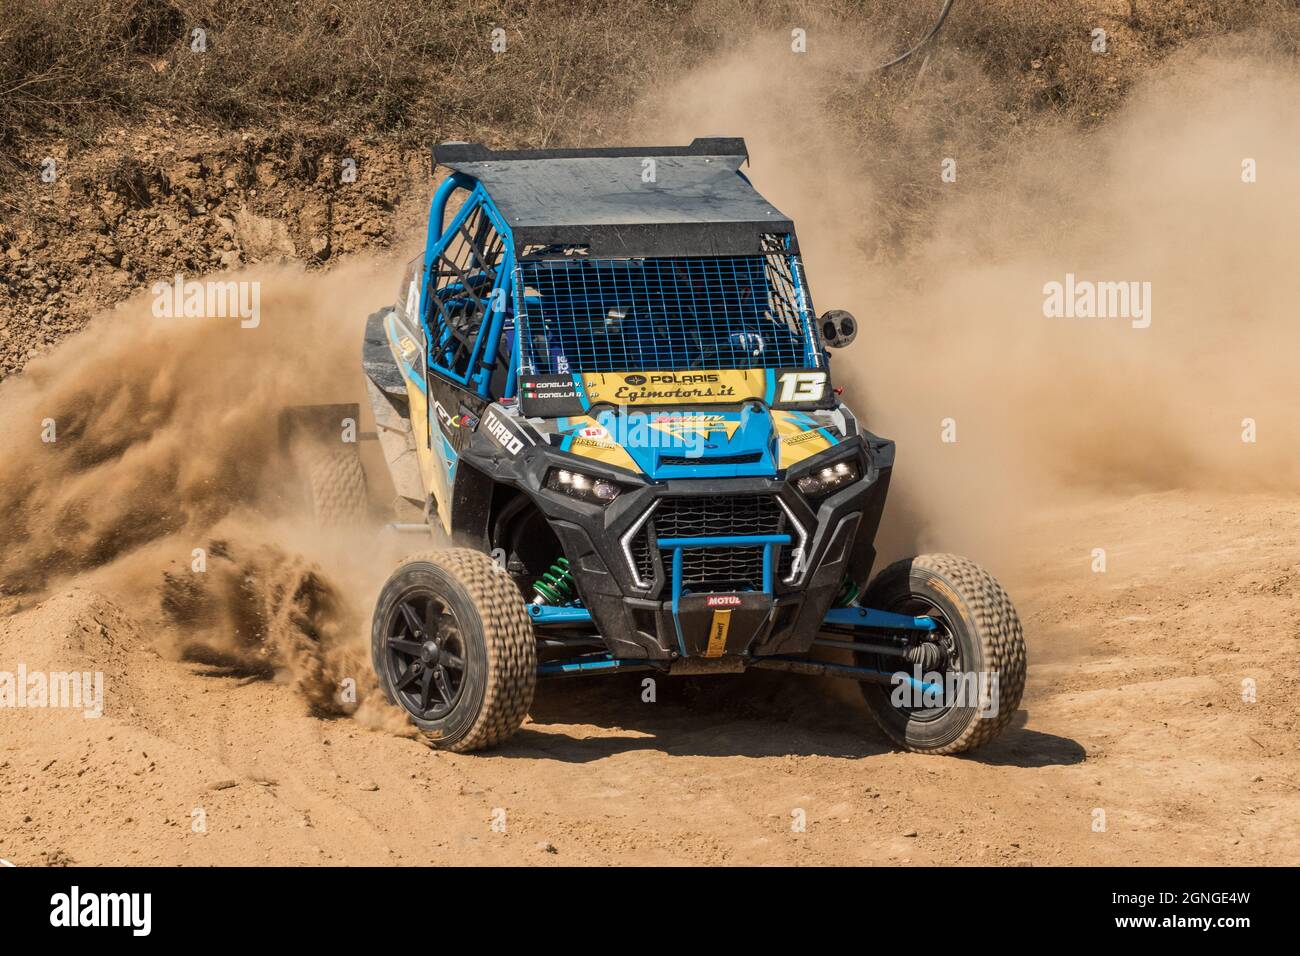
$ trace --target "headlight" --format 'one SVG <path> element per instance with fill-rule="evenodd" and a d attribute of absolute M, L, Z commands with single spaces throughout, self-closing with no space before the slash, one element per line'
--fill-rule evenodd
<path fill-rule="evenodd" d="M 547 488 L 586 502 L 604 505 L 614 500 L 623 490 L 621 486 L 613 482 L 568 469 L 553 468 L 548 472 L 545 484 Z"/>
<path fill-rule="evenodd" d="M 819 499 L 827 496 L 841 487 L 859 480 L 860 471 L 856 461 L 846 459 L 815 470 L 797 480 L 795 484 L 801 493 L 811 499 Z"/>

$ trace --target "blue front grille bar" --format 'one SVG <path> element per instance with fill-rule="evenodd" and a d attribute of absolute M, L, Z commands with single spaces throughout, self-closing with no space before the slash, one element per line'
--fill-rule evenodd
<path fill-rule="evenodd" d="M 683 555 L 685 550 L 693 548 L 720 547 L 742 547 L 763 546 L 763 592 L 770 594 L 774 591 L 773 552 L 774 546 L 788 544 L 792 541 L 791 535 L 774 535 L 740 536 L 714 536 L 658 539 L 658 546 L 661 551 L 672 551 L 671 568 L 672 610 L 681 656 L 688 656 L 681 627 L 679 613 L 680 599 L 683 593 Z"/>
<path fill-rule="evenodd" d="M 686 549 L 713 547 L 744 547 L 763 546 L 763 593 L 772 593 L 774 589 L 774 571 L 773 550 L 776 545 L 787 545 L 793 540 L 789 534 L 778 535 L 716 536 L 681 538 L 662 538 L 657 541 L 660 551 L 672 551 L 671 566 L 672 597 L 675 611 L 678 599 L 683 591 L 683 554 Z"/>

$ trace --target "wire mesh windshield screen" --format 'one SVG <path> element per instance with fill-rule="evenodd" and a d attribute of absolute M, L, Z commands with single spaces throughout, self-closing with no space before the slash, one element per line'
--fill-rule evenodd
<path fill-rule="evenodd" d="M 646 370 L 741 369 L 820 366 L 810 306 L 801 291 L 797 257 L 782 253 L 733 257 L 613 259 L 523 257 L 518 266 L 516 290 L 524 297 L 520 325 L 522 367 L 527 374 L 595 373 Z"/>

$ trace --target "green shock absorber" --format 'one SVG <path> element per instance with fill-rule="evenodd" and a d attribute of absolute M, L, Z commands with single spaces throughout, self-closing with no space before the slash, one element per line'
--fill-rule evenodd
<path fill-rule="evenodd" d="M 851 606 L 858 597 L 861 590 L 859 586 L 846 575 L 842 581 L 840 590 L 832 606 L 841 608 Z"/>
<path fill-rule="evenodd" d="M 567 558 L 560 557 L 533 583 L 533 589 L 536 595 L 533 604 L 544 604 L 559 605 L 567 602 L 574 594 L 573 575 Z"/>

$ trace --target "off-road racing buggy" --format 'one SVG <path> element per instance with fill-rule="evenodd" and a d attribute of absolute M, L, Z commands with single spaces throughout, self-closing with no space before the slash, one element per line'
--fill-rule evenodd
<path fill-rule="evenodd" d="M 1020 622 L 1005 592 L 989 574 L 965 558 L 935 553 L 897 562 L 869 581 L 895 445 L 863 429 L 832 386 L 826 348 L 847 345 L 857 328 L 846 311 L 814 317 L 793 223 L 757 193 L 740 169 L 748 159 L 744 140 L 715 138 L 669 148 L 495 151 L 463 142 L 435 146 L 434 162 L 452 170 L 432 199 L 425 252 L 407 266 L 396 305 L 368 317 L 363 360 L 378 434 L 402 506 L 425 520 L 393 525 L 436 528 L 451 544 L 405 559 L 382 589 L 373 617 L 373 663 L 381 686 L 436 746 L 465 752 L 503 742 L 526 718 L 538 678 L 645 670 L 667 675 L 736 672 L 752 667 L 853 678 L 886 735 L 910 751 L 953 754 L 986 743 L 1006 725 L 1021 700 L 1026 664 Z M 356 510 L 360 466 L 341 457 L 316 489 L 332 511 Z"/>

